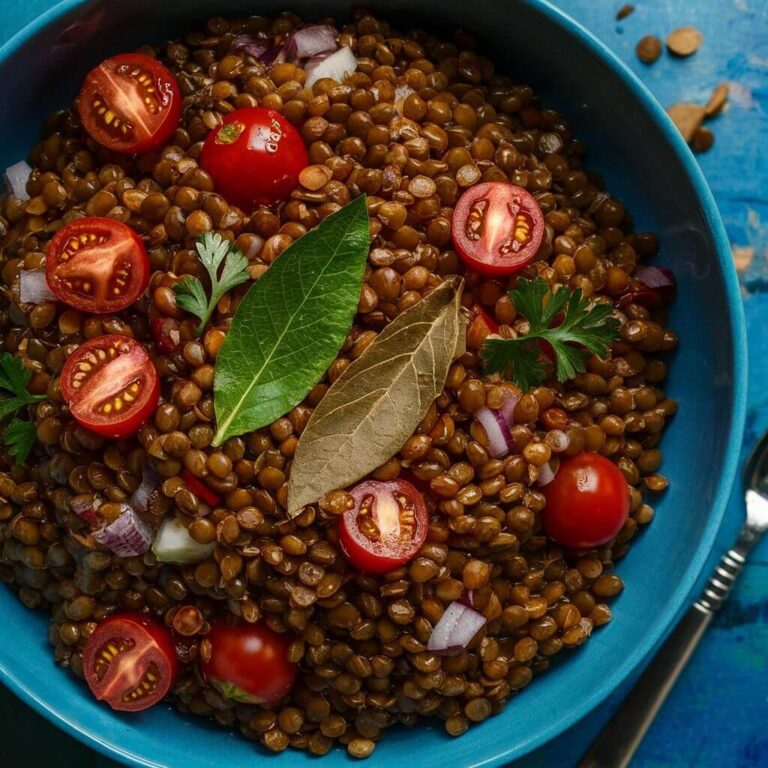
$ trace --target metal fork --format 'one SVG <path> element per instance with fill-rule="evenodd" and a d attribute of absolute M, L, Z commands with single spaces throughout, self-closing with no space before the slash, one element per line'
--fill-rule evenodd
<path fill-rule="evenodd" d="M 750 553 L 768 527 L 768 433 L 764 433 L 752 451 L 745 465 L 744 476 L 746 519 L 735 544 L 721 559 L 700 597 L 686 613 L 619 708 L 597 737 L 577 768 L 623 768 L 627 766 L 648 729 L 712 620 L 728 596 Z"/>

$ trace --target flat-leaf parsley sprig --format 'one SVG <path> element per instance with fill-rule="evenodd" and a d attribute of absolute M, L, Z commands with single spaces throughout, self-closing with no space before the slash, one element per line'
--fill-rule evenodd
<path fill-rule="evenodd" d="M 30 394 L 26 388 L 32 373 L 24 368 L 22 361 L 5 351 L 0 357 L 0 421 L 12 415 L 26 406 L 45 400 L 47 396 Z M 19 463 L 23 463 L 29 455 L 35 439 L 35 427 L 32 422 L 13 418 L 3 432 L 2 438 L 8 447 L 10 455 Z"/>
<path fill-rule="evenodd" d="M 605 358 L 612 342 L 618 338 L 619 320 L 612 316 L 613 308 L 612 304 L 592 303 L 583 295 L 581 289 L 571 290 L 564 286 L 552 290 L 543 278 L 532 280 L 521 279 L 509 295 L 517 310 L 530 323 L 527 334 L 513 339 L 487 338 L 482 353 L 485 372 L 498 372 L 515 383 L 524 391 L 541 384 L 546 379 L 547 367 L 542 358 L 541 342 L 547 342 L 553 350 L 556 378 L 561 383 L 586 370 L 586 363 L 592 353 Z M 562 321 L 552 328 L 560 317 Z"/>
<path fill-rule="evenodd" d="M 197 239 L 196 248 L 201 262 L 210 276 L 211 284 L 211 295 L 209 299 L 200 280 L 192 276 L 186 276 L 173 287 L 177 305 L 186 311 L 197 316 L 200 320 L 197 330 L 198 335 L 202 333 L 220 299 L 230 290 L 249 279 L 248 262 L 241 250 L 217 233 L 206 232 Z"/>

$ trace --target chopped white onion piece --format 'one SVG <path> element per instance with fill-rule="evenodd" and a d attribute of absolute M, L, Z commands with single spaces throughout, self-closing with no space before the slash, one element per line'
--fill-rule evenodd
<path fill-rule="evenodd" d="M 31 199 L 26 189 L 26 185 L 33 170 L 26 161 L 21 161 L 7 168 L 5 172 L 5 181 L 9 194 L 19 200 L 25 201 Z"/>
<path fill-rule="evenodd" d="M 446 654 L 455 653 L 466 647 L 477 633 L 486 623 L 485 617 L 470 607 L 458 601 L 454 601 L 447 607 L 442 616 L 434 628 L 427 645 L 427 649 L 432 651 Z"/>
<path fill-rule="evenodd" d="M 343 82 L 344 78 L 356 70 L 358 65 L 357 59 L 349 47 L 344 47 L 319 60 L 316 56 L 308 62 L 305 67 L 306 76 L 305 87 L 310 89 L 316 81 L 325 78 L 330 78 L 340 83 Z"/>
<path fill-rule="evenodd" d="M 103 544 L 113 552 L 121 557 L 131 557 L 144 554 L 149 548 L 152 541 L 152 532 L 148 525 L 140 518 L 134 509 L 127 504 L 123 504 L 124 511 L 115 521 L 94 533 L 95 540 Z"/>
<path fill-rule="evenodd" d="M 298 30 L 289 37 L 285 44 L 285 53 L 288 60 L 293 61 L 309 58 L 321 54 L 329 53 L 337 50 L 337 32 L 335 28 L 329 25 L 312 25 Z"/>
<path fill-rule="evenodd" d="M 56 301 L 57 299 L 50 289 L 47 282 L 44 269 L 38 269 L 34 270 L 22 270 L 20 273 L 20 303 L 25 304 L 40 304 L 48 302 Z"/>
<path fill-rule="evenodd" d="M 546 463 L 538 468 L 538 472 L 536 480 L 536 484 L 540 487 L 544 487 L 554 480 L 559 463 L 559 459 L 556 459 Z"/>
<path fill-rule="evenodd" d="M 167 518 L 160 525 L 152 545 L 152 549 L 159 562 L 182 564 L 198 563 L 208 558 L 215 547 L 214 543 L 202 544 L 193 539 L 184 525 L 175 518 Z"/>

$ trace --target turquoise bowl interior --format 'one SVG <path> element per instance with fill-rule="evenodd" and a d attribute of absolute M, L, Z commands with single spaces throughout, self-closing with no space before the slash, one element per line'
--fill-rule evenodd
<path fill-rule="evenodd" d="M 366 4 L 384 11 L 401 26 L 468 27 L 476 32 L 500 70 L 534 86 L 546 102 L 563 111 L 589 147 L 589 165 L 605 175 L 611 191 L 625 201 L 639 229 L 653 229 L 661 235 L 660 263 L 671 265 L 679 278 L 679 293 L 670 320 L 682 343 L 672 362 L 667 392 L 680 401 L 680 411 L 664 439 L 664 471 L 671 479 L 671 488 L 658 503 L 656 519 L 617 568 L 628 586 L 614 604 L 614 621 L 536 681 L 502 713 L 455 740 L 445 736 L 439 723 L 414 729 L 397 728 L 381 742 L 366 766 L 377 768 L 413 760 L 423 767 L 499 765 L 521 756 L 584 717 L 639 666 L 672 625 L 695 584 L 718 529 L 734 476 L 744 419 L 746 376 L 745 338 L 739 291 L 727 239 L 712 196 L 693 158 L 661 108 L 628 69 L 596 39 L 552 5 L 535 0 L 473 0 L 469 8 L 460 0 L 375 0 Z M 183 3 L 160 3 L 155 0 L 64 1 L 54 7 L 0 49 L 0 168 L 25 157 L 45 115 L 75 97 L 83 75 L 103 56 L 182 34 L 205 16 L 264 13 L 285 7 L 275 1 L 187 0 Z M 47 616 L 26 611 L 10 591 L 1 590 L 0 669 L 5 684 L 64 730 L 128 765 L 244 768 L 267 754 L 248 741 L 163 707 L 123 717 L 96 703 L 81 682 L 55 666 L 46 640 Z M 349 0 L 293 1 L 286 5 L 307 16 L 345 15 L 354 4 Z M 268 759 L 281 768 L 319 765 L 306 754 L 288 751 Z M 352 760 L 338 749 L 324 759 L 328 765 Z"/>

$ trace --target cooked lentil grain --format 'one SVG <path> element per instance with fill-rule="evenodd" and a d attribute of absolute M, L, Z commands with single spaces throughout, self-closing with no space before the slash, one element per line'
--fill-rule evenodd
<path fill-rule="evenodd" d="M 412 563 L 380 578 L 353 572 L 338 548 L 335 518 L 351 507 L 346 490 L 331 492 L 293 521 L 285 521 L 286 484 L 297 439 L 327 388 L 390 320 L 462 266 L 451 246 L 450 219 L 461 191 L 481 181 L 506 180 L 529 189 L 545 213 L 549 234 L 525 275 L 580 288 L 588 295 L 621 295 L 639 262 L 659 248 L 654 234 L 633 232 L 623 208 L 583 166 L 584 151 L 562 116 L 540 105 L 529 87 L 512 81 L 478 53 L 417 31 L 403 35 L 361 11 L 340 29 L 340 39 L 355 50 L 360 64 L 343 85 L 323 79 L 307 90 L 302 69 L 285 63 L 268 70 L 248 55 L 229 53 L 236 34 L 287 35 L 300 21 L 295 15 L 237 20 L 211 19 L 206 28 L 156 51 L 181 84 L 185 110 L 172 144 L 143 157 L 115 156 L 93 145 L 71 107 L 54 114 L 30 157 L 32 201 L 0 200 L 3 348 L 22 358 L 34 375 L 29 388 L 51 398 L 34 410 L 39 443 L 26 467 L 0 454 L 0 566 L 26 606 L 50 610 L 55 659 L 82 676 L 82 647 L 98 620 L 118 610 L 147 610 L 185 639 L 178 652 L 184 667 L 173 698 L 180 710 L 212 718 L 277 752 L 290 746 L 321 755 L 340 741 L 354 758 L 369 756 L 389 725 L 438 715 L 452 736 L 496 713 L 564 648 L 578 646 L 612 616 L 604 601 L 623 589 L 612 567 L 636 531 L 654 516 L 639 490 L 663 491 L 658 437 L 676 408 L 661 389 L 667 370 L 659 354 L 677 344 L 659 312 L 634 304 L 624 307 L 625 329 L 608 360 L 590 359 L 587 372 L 560 386 L 552 380 L 521 398 L 515 409 L 512 453 L 501 460 L 488 457 L 486 436 L 470 416 L 482 406 L 500 408 L 505 391 L 483 379 L 476 344 L 452 367 L 443 393 L 398 455 L 376 472 L 379 479 L 409 472 L 426 486 L 430 520 L 427 542 Z M 214 229 L 238 241 L 256 280 L 291 242 L 362 191 L 369 195 L 373 240 L 356 322 L 327 376 L 297 408 L 267 427 L 213 449 L 212 373 L 232 315 L 247 284 L 223 298 L 201 340 L 170 287 L 180 276 L 200 273 L 193 249 L 195 236 Z M 118 316 L 89 317 L 57 305 L 20 306 L 15 289 L 19 269 L 40 267 L 48 240 L 64 222 L 86 214 L 113 215 L 145 235 L 154 271 L 149 296 Z M 65 359 L 82 340 L 115 331 L 151 343 L 149 323 L 158 316 L 177 321 L 180 344 L 170 355 L 151 349 L 164 389 L 160 406 L 135 439 L 112 444 L 76 426 L 62 400 L 57 379 Z M 298 126 L 307 143 L 311 163 L 285 206 L 242 211 L 214 193 L 211 178 L 196 165 L 202 140 L 232 108 L 259 104 L 277 109 Z M 615 544 L 571 554 L 540 534 L 544 499 L 534 486 L 538 469 L 556 454 L 572 455 L 586 449 L 612 456 L 633 485 L 631 517 Z M 210 658 L 209 623 L 228 612 L 295 635 L 288 654 L 302 666 L 300 683 L 272 709 L 226 701 L 194 672 L 194 660 Z M 69 504 L 76 495 L 99 500 L 103 516 L 117 515 L 148 463 L 158 471 L 162 484 L 149 500 L 148 520 L 175 514 L 198 543 L 217 543 L 211 557 L 195 566 L 158 566 L 152 554 L 125 560 L 95 546 Z M 425 651 L 433 625 L 467 587 L 488 622 L 470 647 L 451 657 Z M 480 303 L 508 336 L 526 330 L 502 282 L 467 273 L 464 304 Z M 184 468 L 223 499 L 215 510 L 186 489 Z M 398 106 L 397 88 L 411 89 Z"/>

